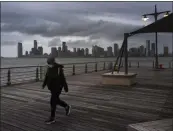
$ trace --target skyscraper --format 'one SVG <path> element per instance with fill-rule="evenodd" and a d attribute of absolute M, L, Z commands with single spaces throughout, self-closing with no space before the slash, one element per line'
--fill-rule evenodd
<path fill-rule="evenodd" d="M 164 56 L 168 56 L 169 54 L 169 50 L 167 46 L 165 46 L 164 49 Z"/>
<path fill-rule="evenodd" d="M 147 40 L 146 43 L 146 56 L 150 56 L 150 40 Z"/>
<path fill-rule="evenodd" d="M 25 56 L 28 56 L 28 51 L 26 51 L 25 54 Z"/>
<path fill-rule="evenodd" d="M 145 49 L 143 45 L 139 47 L 139 50 L 140 56 L 144 56 L 145 54 Z"/>
<path fill-rule="evenodd" d="M 22 57 L 23 55 L 23 48 L 22 43 L 19 42 L 18 45 L 18 57 Z"/>
<path fill-rule="evenodd" d="M 112 47 L 110 46 L 108 47 L 107 48 L 107 56 L 110 57 L 112 56 L 113 52 L 112 51 Z"/>
<path fill-rule="evenodd" d="M 77 55 L 80 56 L 80 48 L 77 48 Z"/>
<path fill-rule="evenodd" d="M 85 50 L 85 56 L 88 56 L 89 54 L 89 49 L 87 47 Z"/>
<path fill-rule="evenodd" d="M 57 49 L 56 47 L 52 47 L 51 50 L 51 54 L 53 57 L 57 57 L 58 56 Z"/>
<path fill-rule="evenodd" d="M 37 49 L 37 40 L 34 40 L 34 49 L 38 50 Z"/>
<path fill-rule="evenodd" d="M 61 47 L 58 47 L 58 52 L 61 52 Z"/>
<path fill-rule="evenodd" d="M 31 52 L 30 50 L 29 55 L 32 55 L 32 51 Z"/>
<path fill-rule="evenodd" d="M 92 46 L 92 56 L 96 56 L 96 46 Z"/>
<path fill-rule="evenodd" d="M 65 48 L 65 52 L 68 52 L 68 46 L 66 44 Z"/>
<path fill-rule="evenodd" d="M 129 49 L 129 56 L 134 57 L 136 57 L 140 55 L 140 51 L 139 53 L 140 47 L 139 49 L 137 48 L 133 48 L 135 47 Z"/>
<path fill-rule="evenodd" d="M 43 47 L 39 46 L 41 47 L 38 47 L 38 49 L 39 55 L 43 55 Z"/>
<path fill-rule="evenodd" d="M 85 51 L 83 47 L 81 50 L 81 56 L 84 56 L 84 53 Z"/>
<path fill-rule="evenodd" d="M 32 52 L 33 55 L 38 55 L 39 53 L 38 49 L 37 48 L 37 40 L 34 40 L 34 46 Z"/>
<path fill-rule="evenodd" d="M 114 46 L 114 56 L 118 56 L 119 50 L 118 44 L 115 43 Z"/>
<path fill-rule="evenodd" d="M 62 42 L 62 52 L 66 52 L 66 42 Z"/>
<path fill-rule="evenodd" d="M 92 47 L 92 56 L 97 57 L 101 57 L 105 55 L 104 48 L 100 47 L 96 45 Z"/>
<path fill-rule="evenodd" d="M 77 49 L 76 51 L 76 48 L 73 48 L 73 52 L 76 53 Z"/>

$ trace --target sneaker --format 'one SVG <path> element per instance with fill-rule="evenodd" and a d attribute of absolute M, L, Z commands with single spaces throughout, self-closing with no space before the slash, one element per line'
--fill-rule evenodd
<path fill-rule="evenodd" d="M 67 117 L 70 113 L 71 107 L 70 105 L 69 105 L 65 108 L 66 112 Z"/>
<path fill-rule="evenodd" d="M 45 121 L 46 124 L 50 124 L 55 123 L 55 118 L 50 117 L 49 119 Z"/>

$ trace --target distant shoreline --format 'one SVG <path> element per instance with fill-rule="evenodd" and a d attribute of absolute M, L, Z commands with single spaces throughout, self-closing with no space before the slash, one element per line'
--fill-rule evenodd
<path fill-rule="evenodd" d="M 49 58 L 47 57 L 0 57 L 0 58 L 7 59 L 15 59 L 13 58 L 17 59 L 15 58 L 20 59 L 25 59 L 23 58 L 27 59 L 31 59 L 36 58 L 36 59 L 41 58 Z M 117 58 L 115 56 L 113 57 L 56 57 L 57 59 L 60 58 L 95 58 L 93 59 L 98 58 Z M 129 55 L 129 58 L 155 58 L 153 57 L 144 57 L 146 56 L 142 57 L 130 57 Z M 169 58 L 173 56 L 169 56 L 165 57 L 165 58 Z M 159 57 L 164 58 L 164 57 L 163 56 L 159 56 Z"/>

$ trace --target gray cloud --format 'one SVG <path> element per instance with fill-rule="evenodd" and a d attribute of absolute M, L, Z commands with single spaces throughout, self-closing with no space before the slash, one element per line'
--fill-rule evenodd
<path fill-rule="evenodd" d="M 75 47 L 81 48 L 85 48 L 92 47 L 92 45 L 96 45 L 100 42 L 98 41 L 93 40 L 87 39 L 89 40 L 68 40 L 67 43 L 68 44 L 70 48 L 77 48 Z"/>
<path fill-rule="evenodd" d="M 5 46 L 13 46 L 17 45 L 17 41 L 13 40 L 6 40 L 0 43 L 2 44 L 0 45 Z"/>
<path fill-rule="evenodd" d="M 52 47 L 61 46 L 61 42 L 60 38 L 56 38 L 52 39 L 52 40 L 48 42 L 48 47 Z"/>
<path fill-rule="evenodd" d="M 96 38 L 97 40 L 100 36 L 100 38 L 113 40 L 118 39 L 122 39 L 122 37 L 121 37 L 125 31 L 129 31 L 131 30 L 139 27 L 137 24 L 137 26 L 129 24 L 130 25 L 124 25 L 120 23 L 104 21 L 105 20 L 100 20 L 94 21 L 87 19 L 82 19 L 75 17 L 74 18 L 64 22 L 62 21 L 63 17 L 64 16 L 60 16 L 61 20 L 56 22 L 35 17 L 31 17 L 31 16 L 26 17 L 25 15 L 19 14 L 7 13 L 4 18 L 3 14 L 2 17 L 2 22 L 5 23 L 2 27 L 2 31 L 5 32 L 17 32 L 24 33 L 30 35 L 40 35 L 44 37 L 68 36 L 88 36 L 92 38 L 92 39 Z M 20 19 L 17 18 L 22 18 Z"/>
<path fill-rule="evenodd" d="M 123 33 L 132 31 L 142 26 L 141 15 L 144 13 L 149 13 L 154 11 L 154 5 L 156 2 L 17 2 L 1 2 L 1 32 L 4 33 L 19 32 L 26 35 L 31 36 L 36 35 L 47 38 L 52 39 L 52 40 L 48 42 L 48 46 L 59 46 L 58 42 L 60 37 L 68 37 L 75 36 L 88 37 L 88 40 L 71 40 L 67 41 L 71 47 L 74 46 L 84 46 L 88 47 L 95 43 L 95 44 L 104 43 L 103 45 L 107 46 L 108 43 L 119 42 L 120 44 L 123 38 Z M 131 39 L 132 43 L 141 43 L 150 38 L 153 39 L 153 35 L 150 34 L 146 35 L 140 35 Z M 157 2 L 157 3 L 158 7 L 160 11 L 167 9 L 171 9 L 171 6 L 170 2 Z M 170 36 L 166 35 L 160 37 L 160 41 L 164 41 L 162 39 L 168 38 L 167 41 L 171 40 Z M 8 45 L 8 42 L 4 39 L 4 44 Z"/>

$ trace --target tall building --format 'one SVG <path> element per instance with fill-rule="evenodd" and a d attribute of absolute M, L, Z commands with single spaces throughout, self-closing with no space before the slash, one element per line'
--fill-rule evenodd
<path fill-rule="evenodd" d="M 96 45 L 92 47 L 92 56 L 97 57 L 101 57 L 105 55 L 104 48 L 100 47 Z"/>
<path fill-rule="evenodd" d="M 152 43 L 151 46 L 151 56 L 155 56 L 155 43 Z"/>
<path fill-rule="evenodd" d="M 96 46 L 92 46 L 92 56 L 96 56 Z"/>
<path fill-rule="evenodd" d="M 68 46 L 66 44 L 65 48 L 65 52 L 68 52 Z"/>
<path fill-rule="evenodd" d="M 37 49 L 37 40 L 34 40 L 34 49 Z"/>
<path fill-rule="evenodd" d="M 89 54 L 89 49 L 87 47 L 85 50 L 85 56 L 88 56 Z"/>
<path fill-rule="evenodd" d="M 77 56 L 80 56 L 80 50 L 81 52 L 80 48 L 77 48 Z"/>
<path fill-rule="evenodd" d="M 143 45 L 142 44 L 139 48 L 140 57 L 141 56 L 145 56 L 145 49 Z"/>
<path fill-rule="evenodd" d="M 118 56 L 119 50 L 118 44 L 115 43 L 114 46 L 114 56 Z"/>
<path fill-rule="evenodd" d="M 39 46 L 41 47 L 38 47 L 38 49 L 39 55 L 43 55 L 43 47 Z"/>
<path fill-rule="evenodd" d="M 73 52 L 76 53 L 77 52 L 76 48 L 73 48 Z"/>
<path fill-rule="evenodd" d="M 81 50 L 80 56 L 84 56 L 84 53 L 85 51 L 83 47 Z"/>
<path fill-rule="evenodd" d="M 35 50 L 33 49 L 35 48 L 31 48 L 31 55 L 34 55 Z"/>
<path fill-rule="evenodd" d="M 58 52 L 61 52 L 61 47 L 58 47 Z"/>
<path fill-rule="evenodd" d="M 167 46 L 165 46 L 164 49 L 164 56 L 168 56 L 169 54 L 169 50 Z"/>
<path fill-rule="evenodd" d="M 32 51 L 31 52 L 30 50 L 29 55 L 32 55 Z"/>
<path fill-rule="evenodd" d="M 150 40 L 147 40 L 146 43 L 146 56 L 150 56 Z"/>
<path fill-rule="evenodd" d="M 130 48 L 129 51 L 129 56 L 133 57 L 137 57 L 140 56 L 140 53 L 138 48 Z"/>
<path fill-rule="evenodd" d="M 51 50 L 51 54 L 53 57 L 57 57 L 58 56 L 57 49 L 56 47 L 52 47 Z"/>
<path fill-rule="evenodd" d="M 26 51 L 25 54 L 25 56 L 28 56 L 28 51 Z"/>
<path fill-rule="evenodd" d="M 109 57 L 113 56 L 112 47 L 110 46 L 108 47 L 107 48 L 107 56 Z"/>
<path fill-rule="evenodd" d="M 66 52 L 66 42 L 62 42 L 62 52 Z"/>
<path fill-rule="evenodd" d="M 18 45 L 18 57 L 22 57 L 23 55 L 23 48 L 22 43 L 19 42 Z"/>

